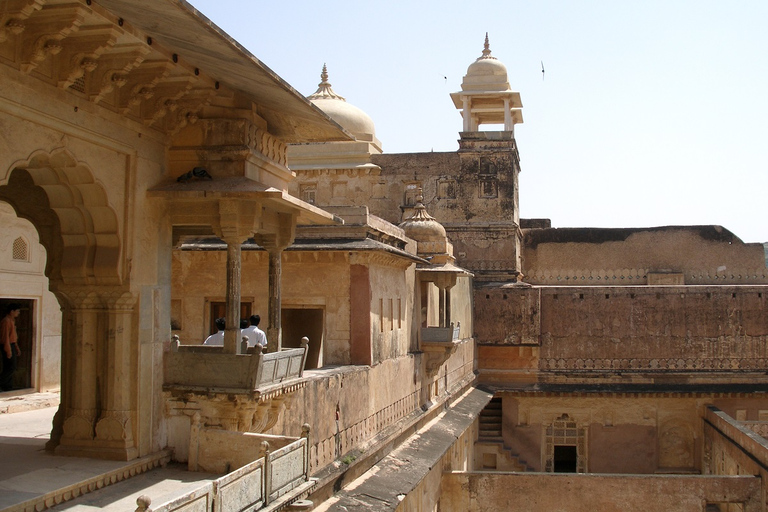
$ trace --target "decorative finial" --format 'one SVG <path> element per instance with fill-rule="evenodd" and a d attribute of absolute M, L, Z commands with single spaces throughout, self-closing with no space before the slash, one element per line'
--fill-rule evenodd
<path fill-rule="evenodd" d="M 423 188 L 419 186 L 416 198 L 416 202 L 413 207 L 414 210 L 410 217 L 405 220 L 410 221 L 435 221 L 435 218 L 430 215 L 427 211 L 425 206 L 423 203 Z"/>
<path fill-rule="evenodd" d="M 321 81 L 318 85 L 318 88 L 316 92 L 306 98 L 311 100 L 316 99 L 337 99 L 345 101 L 345 98 L 335 93 L 331 88 L 331 84 L 328 80 L 327 64 L 324 63 L 321 74 Z"/>
<path fill-rule="evenodd" d="M 491 51 L 490 49 L 488 33 L 486 31 L 484 46 L 484 48 L 482 52 L 482 56 L 477 59 L 477 60 L 484 59 L 492 59 L 496 60 L 496 58 L 492 56 L 491 55 Z"/>

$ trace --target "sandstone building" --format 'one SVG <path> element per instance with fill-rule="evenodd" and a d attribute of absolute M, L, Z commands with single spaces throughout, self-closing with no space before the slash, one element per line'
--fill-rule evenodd
<path fill-rule="evenodd" d="M 138 510 L 499 510 L 513 505 L 525 510 L 765 510 L 768 472 L 767 317 L 768 270 L 762 244 L 746 244 L 720 226 L 677 226 L 637 229 L 551 228 L 547 219 L 520 219 L 518 176 L 521 170 L 514 132 L 523 119 L 521 95 L 510 87 L 505 66 L 492 55 L 488 39 L 451 100 L 463 119 L 456 153 L 386 154 L 369 117 L 333 90 L 325 67 L 317 91 L 305 98 L 186 3 L 178 0 L 10 0 L 0 12 L 0 200 L 7 229 L 0 239 L 3 302 L 23 300 L 29 359 L 18 384 L 45 391 L 60 382 L 61 400 L 47 447 L 54 457 L 73 455 L 126 461 L 126 476 L 181 464 L 196 488 L 131 498 Z M 19 501 L 11 510 L 42 510 L 90 491 L 89 484 L 76 483 Z M 264 351 L 241 342 L 239 319 L 260 313 L 269 343 Z M 223 347 L 201 346 L 219 316 L 227 318 Z M 123 479 L 107 474 L 96 487 Z"/>

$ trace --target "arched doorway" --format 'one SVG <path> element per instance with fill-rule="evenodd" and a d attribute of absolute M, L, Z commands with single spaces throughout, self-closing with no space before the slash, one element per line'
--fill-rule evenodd
<path fill-rule="evenodd" d="M 129 291 L 123 278 L 123 264 L 118 216 L 111 206 L 106 188 L 96 181 L 93 172 L 63 148 L 49 153 L 39 151 L 25 161 L 17 162 L 0 183 L 0 200 L 9 204 L 20 218 L 26 219 L 33 225 L 46 252 L 45 271 L 51 292 L 56 296 L 61 307 L 61 403 L 55 418 L 49 448 L 62 453 L 124 459 L 134 458 L 138 454 L 133 435 L 137 405 L 137 400 L 132 376 L 136 373 L 132 355 L 136 316 L 134 310 L 135 297 Z"/>
<path fill-rule="evenodd" d="M 45 270 L 47 254 L 32 223 L 25 219 L 19 218 L 8 203 L 0 202 L 0 289 L 0 315 L 4 315 L 8 305 L 15 303 L 21 305 L 20 316 L 15 320 L 21 354 L 13 380 L 13 390 L 46 391 L 55 391 L 60 388 L 61 322 L 61 311 L 57 298 L 50 292 Z"/>

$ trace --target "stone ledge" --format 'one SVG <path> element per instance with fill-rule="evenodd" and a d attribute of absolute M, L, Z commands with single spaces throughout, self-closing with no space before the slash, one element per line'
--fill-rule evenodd
<path fill-rule="evenodd" d="M 168 450 L 163 450 L 154 454 L 140 458 L 120 468 L 47 493 L 5 509 L 1 512 L 40 512 L 77 497 L 140 474 L 168 463 L 172 453 Z"/>

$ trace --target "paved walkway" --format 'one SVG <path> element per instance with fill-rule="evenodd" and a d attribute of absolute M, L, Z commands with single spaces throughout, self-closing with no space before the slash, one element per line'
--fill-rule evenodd
<path fill-rule="evenodd" d="M 132 511 L 136 509 L 136 498 L 143 494 L 152 497 L 152 504 L 158 504 L 212 481 L 219 475 L 188 472 L 185 465 L 170 464 L 124 479 L 135 468 L 142 465 L 141 460 L 127 462 L 56 456 L 45 452 L 44 448 L 50 432 L 52 418 L 58 407 L 33 408 L 46 401 L 49 397 L 27 395 L 25 400 L 13 400 L 5 395 L 0 400 L 0 410 L 10 400 L 17 403 L 16 410 L 31 409 L 24 412 L 0 413 L 0 512 L 20 511 L 26 508 L 21 504 L 43 500 L 48 501 L 50 506 L 90 488 L 98 489 L 55 506 L 53 510 L 78 511 Z"/>

